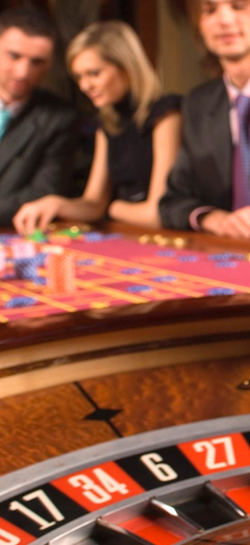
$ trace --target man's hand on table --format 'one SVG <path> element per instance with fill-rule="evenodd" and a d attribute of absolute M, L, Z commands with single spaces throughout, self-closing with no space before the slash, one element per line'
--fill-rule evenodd
<path fill-rule="evenodd" d="M 223 210 L 216 209 L 204 215 L 200 220 L 200 225 L 203 230 L 208 231 L 217 235 L 222 236 L 227 236 L 236 239 L 250 239 L 250 206 L 247 206 L 232 212 L 228 212 Z"/>

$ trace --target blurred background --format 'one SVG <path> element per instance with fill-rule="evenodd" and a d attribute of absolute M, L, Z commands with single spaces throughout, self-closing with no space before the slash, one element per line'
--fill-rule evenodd
<path fill-rule="evenodd" d="M 74 92 L 69 81 L 65 80 L 64 67 L 64 50 L 69 40 L 85 26 L 97 19 L 102 20 L 113 18 L 118 18 L 129 22 L 140 36 L 147 52 L 153 63 L 158 68 L 165 92 L 173 92 L 186 93 L 191 87 L 204 80 L 205 76 L 199 64 L 200 57 L 195 47 L 186 19 L 185 0 L 0 0 L 0 10 L 8 7 L 33 4 L 50 12 L 55 19 L 60 31 L 60 41 L 55 61 L 57 67 L 51 71 L 47 84 L 52 89 L 66 96 Z"/>

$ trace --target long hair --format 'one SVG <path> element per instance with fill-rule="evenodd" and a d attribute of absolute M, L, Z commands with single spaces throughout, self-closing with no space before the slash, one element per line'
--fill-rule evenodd
<path fill-rule="evenodd" d="M 150 104 L 160 96 L 161 92 L 161 88 L 159 80 L 153 67 L 150 62 L 138 37 L 131 27 L 124 22 L 111 20 L 113 21 L 98 22 L 91 24 L 73 39 L 68 48 L 66 58 L 68 67 L 70 71 L 74 60 L 79 54 L 89 48 L 95 48 L 100 56 L 106 61 L 113 64 L 126 73 L 128 78 L 132 102 L 135 107 L 135 110 L 133 118 L 138 126 L 142 125 L 146 118 L 148 113 Z M 112 133 L 119 131 L 119 116 L 112 104 L 101 109 L 100 112 L 105 128 Z"/>
<path fill-rule="evenodd" d="M 186 0 L 186 4 L 188 16 L 191 26 L 193 30 L 193 34 L 196 42 L 199 48 L 203 52 L 202 65 L 203 69 L 212 77 L 219 77 L 222 73 L 222 69 L 217 56 L 211 52 L 207 50 L 200 34 L 199 26 L 201 15 L 201 0 Z"/>

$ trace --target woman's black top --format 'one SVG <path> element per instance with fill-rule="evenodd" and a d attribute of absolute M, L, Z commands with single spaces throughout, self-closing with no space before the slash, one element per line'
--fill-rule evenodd
<path fill-rule="evenodd" d="M 147 197 L 153 161 L 152 140 L 152 135 L 153 129 L 159 119 L 165 116 L 167 112 L 180 109 L 181 105 L 181 97 L 177 95 L 167 95 L 161 97 L 151 105 L 150 113 L 141 128 L 138 128 L 132 118 L 135 109 L 131 105 L 131 100 L 128 96 L 121 102 L 115 106 L 120 116 L 121 133 L 112 136 L 103 129 L 108 140 L 108 161 L 109 173 L 113 191 L 112 200 L 117 199 L 134 202 L 144 201 Z"/>

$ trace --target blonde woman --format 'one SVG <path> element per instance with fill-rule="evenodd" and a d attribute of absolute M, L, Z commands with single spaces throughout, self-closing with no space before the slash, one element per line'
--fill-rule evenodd
<path fill-rule="evenodd" d="M 55 195 L 50 195 L 23 206 L 14 218 L 13 223 L 19 233 L 31 233 L 35 227 L 45 230 L 49 222 L 55 217 L 67 220 L 94 222 L 106 216 L 112 219 L 137 225 L 155 227 L 161 226 L 158 211 L 158 201 L 164 192 L 167 175 L 175 160 L 180 140 L 180 97 L 175 95 L 162 96 L 159 80 L 137 36 L 130 26 L 120 21 L 107 21 L 90 25 L 71 42 L 67 54 L 68 67 L 72 75 L 77 82 L 81 91 L 87 95 L 99 112 L 100 126 L 96 133 L 95 149 L 92 167 L 86 188 L 81 198 L 69 199 Z"/>

